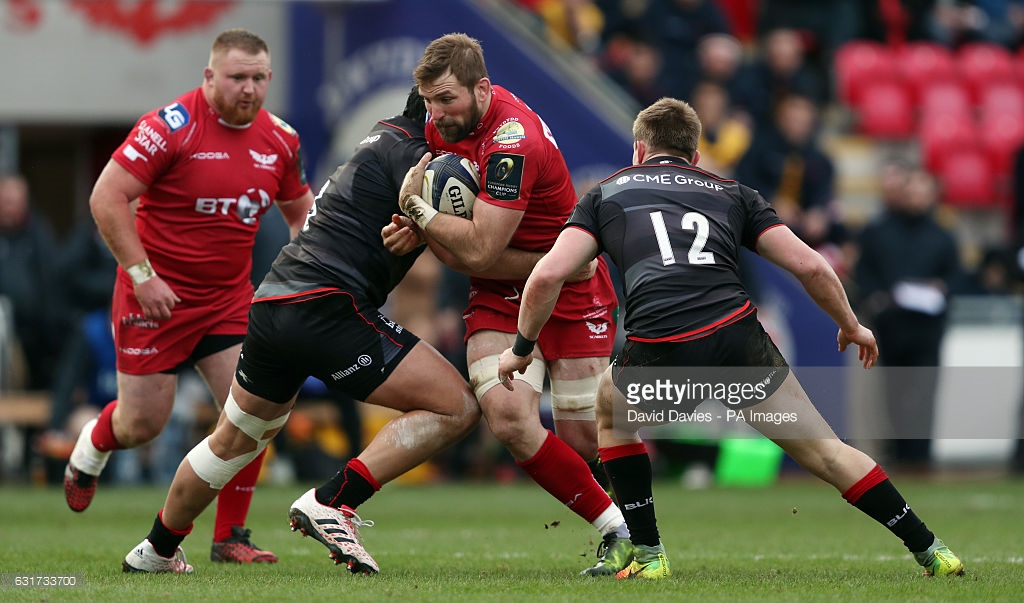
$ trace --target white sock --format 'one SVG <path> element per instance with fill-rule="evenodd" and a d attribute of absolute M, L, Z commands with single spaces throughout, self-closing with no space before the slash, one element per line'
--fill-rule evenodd
<path fill-rule="evenodd" d="M 615 532 L 618 537 L 629 538 L 629 532 L 622 514 L 618 507 L 613 503 L 594 520 L 592 524 L 599 532 L 603 537 L 611 532 Z"/>
<path fill-rule="evenodd" d="M 92 442 L 91 434 L 98 420 L 92 418 L 82 429 L 70 458 L 70 463 L 79 470 L 89 475 L 98 476 L 104 468 L 112 452 L 102 452 L 96 449 Z"/>

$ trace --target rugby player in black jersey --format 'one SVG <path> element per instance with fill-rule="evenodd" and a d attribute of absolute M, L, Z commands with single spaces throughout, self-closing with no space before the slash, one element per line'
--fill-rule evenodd
<path fill-rule="evenodd" d="M 639 113 L 633 125 L 633 164 L 591 188 L 580 200 L 551 251 L 535 267 L 523 292 L 516 344 L 499 357 L 499 379 L 509 388 L 511 379 L 530 364 L 532 347 L 549 315 L 565 278 L 602 252 L 608 252 L 624 278 L 626 345 L 602 379 L 597 406 L 600 455 L 624 514 L 635 548 L 634 561 L 617 577 L 663 578 L 670 575 L 669 563 L 657 528 L 649 457 L 635 427 L 613 425 L 613 410 L 628 403 L 615 383 L 632 367 L 714 367 L 735 367 L 735 374 L 748 375 L 750 386 L 760 385 L 765 399 L 748 407 L 759 418 L 747 422 L 777 443 L 804 468 L 839 490 L 845 499 L 897 535 L 929 576 L 962 574 L 963 564 L 919 519 L 874 460 L 839 439 L 816 410 L 779 351 L 763 329 L 737 270 L 741 245 L 794 274 L 814 301 L 839 325 L 838 342 L 840 351 L 855 343 L 864 368 L 873 367 L 879 354 L 873 333 L 856 318 L 838 277 L 823 258 L 794 235 L 757 191 L 697 168 L 700 127 L 695 111 L 683 101 L 665 97 Z M 770 418 L 787 415 L 798 420 L 778 423 Z"/>
<path fill-rule="evenodd" d="M 261 451 L 286 422 L 302 383 L 311 375 L 353 398 L 402 412 L 385 425 L 359 455 L 322 486 L 311 489 L 292 504 L 289 514 L 293 527 L 325 544 L 336 563 L 345 563 L 352 573 L 377 573 L 378 565 L 360 543 L 359 527 L 373 525 L 356 514 L 357 507 L 387 483 L 463 437 L 477 424 L 481 414 L 474 393 L 460 374 L 437 350 L 379 312 L 389 293 L 399 283 L 423 248 L 403 256 L 393 255 L 384 247 L 379 230 L 398 212 L 399 189 L 407 172 L 428 149 L 424 135 L 425 105 L 413 87 L 402 115 L 376 122 L 351 159 L 336 170 L 320 190 L 299 235 L 284 247 L 256 292 L 250 309 L 249 323 L 230 396 L 214 433 L 191 451 L 179 467 L 164 504 L 146 540 L 129 552 L 124 562 L 124 571 L 149 571 L 140 558 L 152 549 L 164 557 L 183 555 L 179 546 L 194 522 L 228 480 Z M 192 566 L 183 561 L 154 571 L 192 572 Z"/>

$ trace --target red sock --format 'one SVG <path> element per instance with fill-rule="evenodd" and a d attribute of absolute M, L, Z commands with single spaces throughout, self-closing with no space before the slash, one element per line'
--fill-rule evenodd
<path fill-rule="evenodd" d="M 256 483 L 258 479 L 265 455 L 265 448 L 258 456 L 232 478 L 220 492 L 217 499 L 214 534 L 214 542 L 220 542 L 232 536 L 232 526 L 244 526 Z"/>
<path fill-rule="evenodd" d="M 549 431 L 547 437 L 538 452 L 527 461 L 518 463 L 539 485 L 589 523 L 593 521 L 612 504 L 611 499 L 595 480 L 587 464 L 569 445 Z"/>
<path fill-rule="evenodd" d="M 97 423 L 92 430 L 91 439 L 93 446 L 101 452 L 106 452 L 125 448 L 117 440 L 113 432 L 112 419 L 112 415 L 118 404 L 118 400 L 113 400 L 104 407 L 99 416 Z"/>

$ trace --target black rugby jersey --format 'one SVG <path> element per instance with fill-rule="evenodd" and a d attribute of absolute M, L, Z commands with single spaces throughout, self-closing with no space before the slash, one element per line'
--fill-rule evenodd
<path fill-rule="evenodd" d="M 392 255 L 384 246 L 380 231 L 391 219 L 392 214 L 401 214 L 398 202 L 399 191 L 406 172 L 429 150 L 424 135 L 424 125 L 401 116 L 378 122 L 359 144 L 353 157 L 334 172 L 320 190 L 305 227 L 295 239 L 282 249 L 254 296 L 254 302 L 290 299 L 341 290 L 352 294 L 357 303 L 381 307 L 390 292 L 406 274 L 424 247 L 403 256 Z"/>
<path fill-rule="evenodd" d="M 725 180 L 697 168 L 678 158 L 661 156 L 619 171 L 595 186 L 582 197 L 564 227 L 578 227 L 594 235 L 602 252 L 607 252 L 621 271 L 626 300 L 624 326 L 627 338 L 638 341 L 675 341 L 700 338 L 755 311 L 740 279 L 738 262 L 741 245 L 754 251 L 758 237 L 769 228 L 782 224 L 775 211 L 756 191 L 733 180 Z"/>

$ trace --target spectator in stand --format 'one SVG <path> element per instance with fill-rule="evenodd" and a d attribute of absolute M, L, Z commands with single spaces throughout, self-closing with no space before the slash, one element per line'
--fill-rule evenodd
<path fill-rule="evenodd" d="M 737 75 L 743 59 L 741 43 L 734 36 L 727 34 L 710 34 L 701 39 L 698 46 L 698 60 L 700 72 L 699 77 L 701 81 L 709 81 L 717 83 L 724 87 L 731 95 L 738 84 Z"/>
<path fill-rule="evenodd" d="M 77 434 L 85 423 L 96 415 L 117 393 L 114 345 L 111 333 L 109 306 L 116 275 L 117 263 L 102 238 L 93 220 L 87 218 L 77 224 L 61 252 L 56 269 L 64 317 L 61 333 L 65 333 L 60 356 L 54 367 L 52 386 L 52 404 L 50 420 L 39 446 L 47 459 L 61 459 L 61 470 L 69 455 Z"/>
<path fill-rule="evenodd" d="M 678 98 L 687 98 L 700 76 L 697 67 L 698 47 L 701 40 L 707 35 L 720 33 L 731 34 L 730 26 L 717 3 L 711 0 L 649 0 L 643 23 L 644 31 L 653 37 L 654 45 L 663 52 L 665 69 L 661 72 L 660 82 L 667 90 L 669 95 Z"/>
<path fill-rule="evenodd" d="M 744 119 L 730 113 L 730 102 L 728 92 L 721 84 L 713 81 L 704 81 L 697 85 L 693 93 L 693 106 L 702 124 L 702 129 L 698 147 L 700 154 L 700 167 L 721 176 L 728 178 L 732 176 L 737 165 L 751 144 L 752 135 L 749 123 Z"/>
<path fill-rule="evenodd" d="M 737 179 L 757 190 L 770 202 L 781 219 L 807 244 L 826 255 L 836 272 L 844 277 L 845 267 L 843 256 L 835 251 L 848 243 L 848 236 L 832 205 L 834 169 L 831 159 L 820 149 L 816 135 L 817 131 L 818 109 L 813 99 L 790 93 L 777 104 L 773 126 L 757 131 L 749 149 L 738 164 L 735 175 Z"/>
<path fill-rule="evenodd" d="M 886 167 L 887 178 L 892 178 L 893 196 L 886 200 L 887 209 L 863 230 L 860 239 L 860 256 L 855 268 L 855 276 L 861 298 L 863 315 L 872 321 L 880 346 L 880 363 L 886 367 L 885 390 L 886 404 L 894 437 L 890 442 L 893 463 L 904 470 L 925 471 L 930 470 L 931 438 L 940 350 L 945 328 L 947 296 L 961 275 L 957 244 L 952 234 L 936 222 L 932 214 L 938 197 L 935 178 L 923 170 L 914 170 L 907 175 L 902 195 L 896 196 L 902 165 Z"/>
<path fill-rule="evenodd" d="M 548 41 L 556 47 L 568 48 L 576 50 L 588 56 L 596 56 L 600 49 L 602 32 L 604 28 L 604 17 L 600 8 L 591 0 L 538 0 L 535 8 L 545 24 Z"/>
<path fill-rule="evenodd" d="M 95 311 L 108 309 L 116 276 L 117 262 L 109 250 L 92 219 L 85 219 L 76 225 L 61 252 L 57 267 L 58 280 L 62 292 L 61 296 L 67 305 L 69 328 L 77 328 L 79 320 L 84 316 Z"/>
<path fill-rule="evenodd" d="M 770 31 L 763 36 L 763 53 L 754 62 L 743 67 L 737 77 L 737 87 L 733 92 L 733 103 L 750 115 L 758 128 L 770 123 L 773 111 L 782 98 L 796 94 L 809 99 L 818 106 L 826 99 L 825 86 L 822 80 L 806 62 L 801 35 L 796 30 L 781 28 Z"/>
<path fill-rule="evenodd" d="M 1024 35 L 1024 0 L 936 0 L 928 22 L 931 38 L 940 43 L 954 48 L 966 43 L 981 42 L 997 44 L 1015 49 L 1021 42 Z"/>
<path fill-rule="evenodd" d="M 861 35 L 863 26 L 863 6 L 876 13 L 886 10 L 888 5 L 899 5 L 902 0 L 760 0 L 759 31 L 766 32 L 781 28 L 799 31 L 806 60 L 818 78 L 823 81 L 828 79 L 834 53 L 839 46 Z"/>
<path fill-rule="evenodd" d="M 56 282 L 56 266 L 53 259 L 57 248 L 52 228 L 45 218 L 31 208 L 28 182 L 23 176 L 16 174 L 0 175 L 0 297 L 7 297 L 14 319 L 14 332 L 25 360 L 27 373 L 21 383 L 13 383 L 17 387 L 37 390 L 50 388 L 51 373 L 59 351 L 59 330 L 56 307 L 57 296 L 52 295 Z"/>
<path fill-rule="evenodd" d="M 932 41 L 931 22 L 936 0 L 883 0 L 879 2 L 860 2 L 860 12 L 858 20 L 860 24 L 860 33 L 863 37 L 892 44 L 899 44 L 906 41 Z"/>
<path fill-rule="evenodd" d="M 649 0 L 595 0 L 595 4 L 602 12 L 605 24 L 602 36 L 602 41 L 606 48 L 615 37 L 632 32 L 639 32 L 643 30 L 643 21 Z"/>
<path fill-rule="evenodd" d="M 1016 269 L 1019 274 L 1024 273 L 1024 145 L 1018 151 L 1015 157 L 1015 168 L 1013 174 L 1014 213 L 1013 240 L 1013 248 L 1016 252 Z M 1022 397 L 1016 444 L 1011 461 L 1011 469 L 1015 474 L 1024 475 L 1024 397 Z"/>
<path fill-rule="evenodd" d="M 668 94 L 667 89 L 660 83 L 659 76 L 664 62 L 662 52 L 650 41 L 639 36 L 633 37 L 623 35 L 617 42 L 624 45 L 625 55 L 619 67 L 608 70 L 609 77 L 618 84 L 635 100 L 643 107 Z"/>

